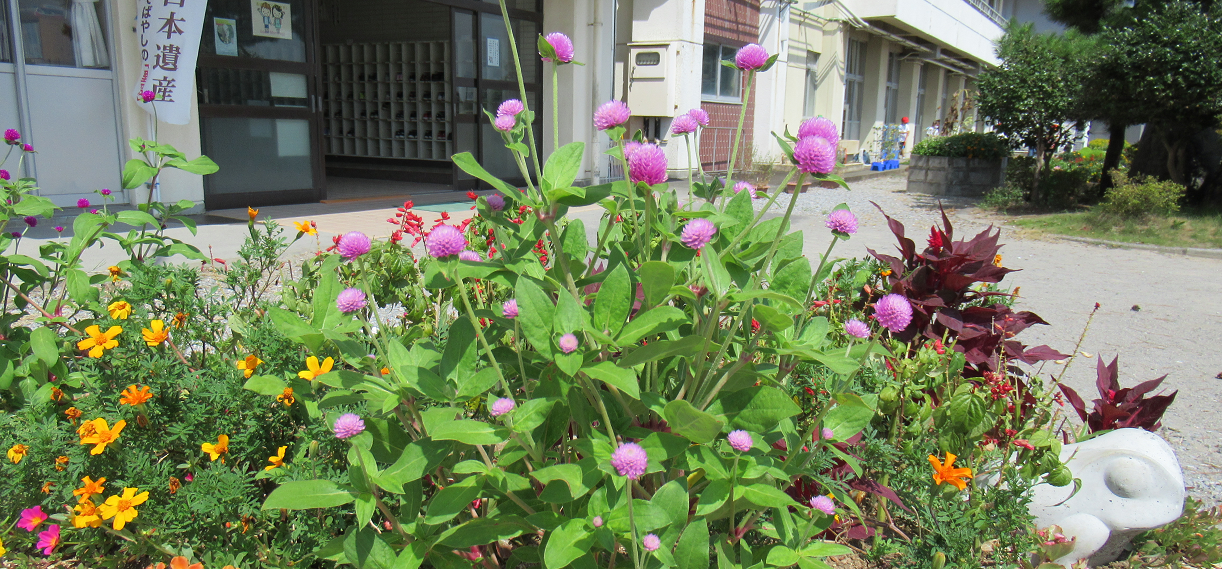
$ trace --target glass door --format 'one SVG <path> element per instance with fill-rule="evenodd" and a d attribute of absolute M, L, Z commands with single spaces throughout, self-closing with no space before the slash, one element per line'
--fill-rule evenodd
<path fill-rule="evenodd" d="M 320 106 L 316 93 L 317 64 L 315 36 L 314 0 L 209 0 L 196 75 L 203 151 L 221 167 L 217 173 L 205 178 L 205 207 L 212 209 L 316 201 L 325 197 L 319 110 Z"/>

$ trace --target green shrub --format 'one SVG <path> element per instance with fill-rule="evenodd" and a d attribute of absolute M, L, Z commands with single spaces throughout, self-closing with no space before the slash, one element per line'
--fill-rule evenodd
<path fill-rule="evenodd" d="M 1137 176 L 1130 178 L 1122 172 L 1113 173 L 1114 187 L 1109 190 L 1100 206 L 1100 210 L 1107 214 L 1128 218 L 1138 218 L 1153 214 L 1170 215 L 1179 211 L 1179 203 L 1186 191 L 1185 187 L 1170 181 L 1163 181 Z"/>
<path fill-rule="evenodd" d="M 1007 182 L 1001 186 L 987 192 L 979 205 L 987 209 L 1002 211 L 1021 205 L 1025 201 L 1027 192 L 1024 188 L 1018 186 Z"/>
<path fill-rule="evenodd" d="M 1007 156 L 1010 152 L 1009 144 L 1002 138 L 992 133 L 965 133 L 951 136 L 925 138 L 914 147 L 913 153 L 917 155 L 932 156 L 978 158 L 989 160 L 995 160 Z"/>

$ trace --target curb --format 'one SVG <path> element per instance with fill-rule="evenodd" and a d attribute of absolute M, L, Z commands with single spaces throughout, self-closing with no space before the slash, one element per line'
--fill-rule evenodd
<path fill-rule="evenodd" d="M 1121 242 L 1100 239 L 1068 236 L 1053 234 L 1058 238 L 1064 240 L 1114 248 L 1142 250 L 1170 254 L 1222 260 L 1222 249 L 1195 248 L 1189 247 L 1173 247 Z"/>
<path fill-rule="evenodd" d="M 908 165 L 905 164 L 896 169 L 881 171 L 861 170 L 849 173 L 843 176 L 846 182 L 853 182 L 864 181 L 876 178 L 900 174 L 907 175 Z"/>

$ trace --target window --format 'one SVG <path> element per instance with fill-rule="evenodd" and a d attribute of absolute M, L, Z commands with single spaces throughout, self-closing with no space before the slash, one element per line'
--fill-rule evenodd
<path fill-rule="evenodd" d="M 20 31 L 27 64 L 107 69 L 111 66 L 105 32 L 109 28 L 103 24 L 105 4 L 94 1 L 55 0 L 19 0 L 18 5 L 21 16 Z"/>
<path fill-rule="evenodd" d="M 926 98 L 927 78 L 930 65 L 925 63 L 920 68 L 918 76 L 915 123 L 914 129 L 915 141 L 920 141 L 923 137 L 924 132 L 923 127 L 923 114 Z"/>
<path fill-rule="evenodd" d="M 885 124 L 898 124 L 899 68 L 900 64 L 898 58 L 894 52 L 888 53 L 885 91 L 884 110 L 884 120 Z"/>
<path fill-rule="evenodd" d="M 814 116 L 816 112 L 816 97 L 818 85 L 818 62 L 819 54 L 811 51 L 806 51 L 806 68 L 805 75 L 806 79 L 804 101 L 803 116 L 808 117 Z"/>
<path fill-rule="evenodd" d="M 723 66 L 722 61 L 734 62 L 734 57 L 737 50 L 733 47 L 714 44 L 705 44 L 703 54 L 702 77 L 702 95 L 706 98 L 725 99 L 738 102 L 740 98 L 741 80 L 741 71 L 737 69 Z"/>
<path fill-rule="evenodd" d="M 865 42 L 849 39 L 846 60 L 846 81 L 844 111 L 842 122 L 842 135 L 845 140 L 860 140 L 860 130 L 864 97 Z"/>

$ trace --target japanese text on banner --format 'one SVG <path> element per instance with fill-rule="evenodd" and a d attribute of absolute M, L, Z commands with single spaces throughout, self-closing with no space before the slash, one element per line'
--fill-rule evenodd
<path fill-rule="evenodd" d="M 137 0 L 139 13 L 137 31 L 140 48 L 140 77 L 137 84 L 136 95 L 149 90 L 155 95 L 154 103 L 142 105 L 151 114 L 155 104 L 157 117 L 166 123 L 184 125 L 189 123 L 196 64 L 207 0 Z"/>

